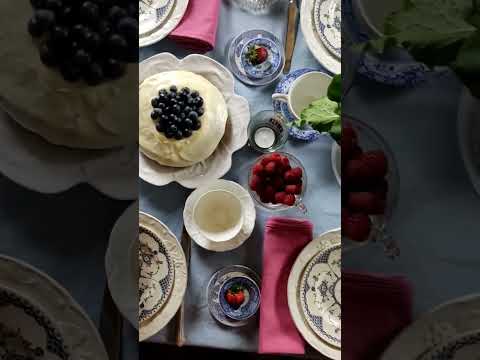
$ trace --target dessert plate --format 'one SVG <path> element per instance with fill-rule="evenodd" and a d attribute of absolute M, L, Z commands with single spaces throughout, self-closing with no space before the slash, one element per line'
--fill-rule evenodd
<path fill-rule="evenodd" d="M 219 300 L 219 294 L 222 287 L 226 281 L 238 276 L 247 277 L 257 284 L 259 289 L 261 286 L 260 277 L 254 271 L 247 267 L 239 265 L 233 265 L 221 269 L 213 274 L 207 286 L 207 298 L 209 310 L 213 318 L 223 325 L 230 327 L 241 327 L 250 323 L 251 318 L 237 321 L 227 317 L 222 309 Z"/>
<path fill-rule="evenodd" d="M 139 27 L 139 46 L 144 47 L 155 43 L 163 39 L 175 29 L 184 16 L 189 4 L 189 0 L 147 0 L 143 1 L 140 1 L 140 10 L 143 10 L 143 20 L 140 12 Z M 147 5 L 144 3 L 154 3 L 153 9 Z"/>
<path fill-rule="evenodd" d="M 337 245 L 317 253 L 307 266 L 301 281 L 300 290 L 300 300 L 304 316 L 312 329 L 320 338 L 334 346 L 341 347 L 341 341 L 341 246 Z"/>
<path fill-rule="evenodd" d="M 148 158 L 139 151 L 139 176 L 145 181 L 153 185 L 161 186 L 166 185 L 174 181 L 187 188 L 195 188 L 207 184 L 224 176 L 231 169 L 232 159 L 232 154 L 243 147 L 248 141 L 247 129 L 250 118 L 249 106 L 246 99 L 235 94 L 233 75 L 224 66 L 212 59 L 202 55 L 190 55 L 181 60 L 177 59 L 174 55 L 167 53 L 161 53 L 143 61 L 140 65 L 140 82 L 151 76 L 160 72 L 176 70 L 184 70 L 193 72 L 204 77 L 220 90 L 227 104 L 229 115 L 224 136 L 214 153 L 205 161 L 186 168 L 175 168 L 163 166 Z"/>
<path fill-rule="evenodd" d="M 238 184 L 234 182 L 225 180 L 217 180 L 207 185 L 197 189 L 190 194 L 186 201 L 183 214 L 185 227 L 192 240 L 200 246 L 207 250 L 219 252 L 229 251 L 239 247 L 249 238 L 253 231 L 255 225 L 256 213 L 254 202 L 248 191 Z M 198 225 L 194 217 L 194 212 L 195 206 L 200 198 L 205 194 L 216 190 L 225 191 L 235 195 L 241 204 L 242 218 L 242 222 L 238 232 L 234 236 L 227 240 L 215 241 L 207 237 Z M 214 213 L 209 215 L 216 216 Z"/>
<path fill-rule="evenodd" d="M 314 16 L 314 22 L 319 35 L 324 44 L 333 54 L 339 58 L 341 57 L 341 20 L 342 16 L 341 7 L 341 0 L 316 0 L 315 4 L 313 18 Z"/>
<path fill-rule="evenodd" d="M 480 327 L 480 295 L 476 294 L 460 298 L 441 305 L 422 316 L 415 322 L 398 335 L 381 357 L 381 360 L 394 360 L 417 359 L 427 360 L 440 359 L 457 359 L 457 357 L 441 357 L 431 358 L 426 355 L 439 348 L 440 354 L 443 345 L 448 349 L 452 349 L 450 344 L 458 344 L 457 339 L 465 339 L 465 335 L 473 332 L 478 334 Z M 465 359 L 475 359 L 471 357 Z M 474 354 L 478 355 L 478 351 Z"/>
<path fill-rule="evenodd" d="M 111 232 L 105 259 L 105 264 L 107 281 L 112 298 L 120 312 L 135 328 L 138 328 L 139 319 L 138 314 L 139 303 L 138 299 L 139 269 L 138 256 L 139 252 L 138 241 L 138 202 L 135 202 L 126 209 L 116 222 Z"/>
<path fill-rule="evenodd" d="M 158 312 L 168 299 L 172 290 L 174 281 L 174 264 L 165 246 L 163 238 L 166 237 L 161 233 L 158 235 L 140 224 L 139 229 L 139 263 L 140 267 L 139 288 L 139 321 L 142 322 L 150 318 Z M 166 236 L 172 236 L 168 232 Z"/>
<path fill-rule="evenodd" d="M 335 229 L 327 232 L 312 240 L 301 252 L 297 258 L 291 270 L 288 280 L 287 292 L 289 309 L 293 320 L 298 330 L 304 338 L 311 346 L 324 355 L 332 359 L 341 359 L 341 348 L 323 340 L 311 327 L 303 311 L 301 291 L 302 283 L 302 279 L 306 270 L 319 253 L 324 253 L 335 247 L 340 247 L 341 241 L 340 229 Z M 340 286 L 336 292 L 340 291 Z"/>
<path fill-rule="evenodd" d="M 341 63 L 340 58 L 327 49 L 323 42 L 315 24 L 314 14 L 315 4 L 315 0 L 304 0 L 301 5 L 300 14 L 301 29 L 310 50 L 319 63 L 321 64 L 333 74 L 339 74 L 341 71 Z"/>
<path fill-rule="evenodd" d="M 188 272 L 185 255 L 180 244 L 173 233 L 159 220 L 150 215 L 140 212 L 139 215 L 139 224 L 141 228 L 145 229 L 157 239 L 162 239 L 163 247 L 173 265 L 174 271 L 173 285 L 169 296 L 159 310 L 146 320 L 140 323 L 139 334 L 139 341 L 143 341 L 157 333 L 173 318 L 183 301 L 187 285 Z"/>
<path fill-rule="evenodd" d="M 136 153 L 133 148 L 128 148 L 108 150 L 91 150 L 71 149 L 49 143 L 38 135 L 26 130 L 14 121 L 4 112 L 0 110 L 0 139 L 4 145 L 0 157 L 0 172 L 13 181 L 31 190 L 43 193 L 59 193 L 67 190 L 80 183 L 87 183 L 102 193 L 115 199 L 124 200 L 135 199 L 138 195 L 136 179 L 130 175 L 136 172 L 137 164 Z"/>
<path fill-rule="evenodd" d="M 42 272 L 24 263 L 10 257 L 0 256 L 0 321 L 0 337 L 3 343 L 0 347 L 0 356 L 5 351 L 11 351 L 8 355 L 13 356 L 12 352 L 20 358 L 42 358 L 56 360 L 80 359 L 91 360 L 108 360 L 108 356 L 95 326 L 81 308 L 65 290 L 59 284 Z M 18 347 L 18 341 L 23 341 L 22 345 Z"/>

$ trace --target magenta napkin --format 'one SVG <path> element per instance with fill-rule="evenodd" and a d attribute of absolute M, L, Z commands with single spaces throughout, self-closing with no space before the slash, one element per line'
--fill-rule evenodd
<path fill-rule="evenodd" d="M 367 360 L 378 359 L 394 337 L 412 321 L 412 286 L 403 276 L 387 276 L 364 273 L 357 273 L 342 271 L 342 360 Z"/>
<path fill-rule="evenodd" d="M 212 50 L 215 46 L 218 21 L 220 10 L 220 0 L 190 0 L 185 14 L 179 25 L 170 33 L 169 38 L 188 49 L 203 53 Z"/>
<path fill-rule="evenodd" d="M 260 309 L 259 353 L 286 354 L 304 354 L 305 348 L 304 340 L 298 332 L 292 319 L 288 308 L 287 291 L 288 275 L 299 253 L 312 239 L 313 224 L 307 220 L 301 220 L 279 217 L 272 217 L 267 222 L 265 227 L 263 261 L 262 294 Z"/>

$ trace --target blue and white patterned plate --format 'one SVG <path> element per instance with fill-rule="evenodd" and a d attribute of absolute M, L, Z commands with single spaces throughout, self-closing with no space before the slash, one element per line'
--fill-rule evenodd
<path fill-rule="evenodd" d="M 321 339 L 334 346 L 341 347 L 341 245 L 336 245 L 318 253 L 308 264 L 301 281 L 300 290 L 300 301 L 305 318 L 312 329 Z"/>
<path fill-rule="evenodd" d="M 243 48 L 241 54 L 241 65 L 248 76 L 259 79 L 270 77 L 279 71 L 283 63 L 282 55 L 276 43 L 267 38 L 261 36 L 248 41 Z M 251 48 L 256 46 L 265 48 L 268 53 L 268 57 L 266 61 L 258 65 L 252 64 L 248 58 L 248 54 Z"/>
<path fill-rule="evenodd" d="M 321 136 L 319 132 L 310 128 L 300 129 L 292 125 L 296 120 L 295 116 L 290 111 L 287 103 L 277 100 L 273 100 L 273 108 L 275 112 L 283 116 L 289 124 L 289 135 L 293 138 L 299 140 L 310 142 L 318 140 Z M 320 66 L 320 70 L 316 70 L 308 68 L 299 69 L 289 73 L 279 82 L 275 90 L 275 93 L 287 94 L 293 82 L 299 77 L 306 73 L 314 71 L 322 71 L 330 75 L 331 73 L 326 69 Z"/>
<path fill-rule="evenodd" d="M 480 359 L 480 329 L 474 332 L 462 335 L 454 339 L 436 347 L 417 359 L 419 360 L 476 360 Z"/>
<path fill-rule="evenodd" d="M 0 288 L 0 359 L 39 360 L 47 359 L 56 360 L 67 360 L 71 358 L 62 336 L 44 312 L 25 298 L 14 292 L 5 288 Z"/>
<path fill-rule="evenodd" d="M 175 0 L 157 0 L 155 1 L 149 0 L 145 1 L 139 1 L 139 31 L 140 37 L 160 27 L 168 18 L 175 4 Z"/>
<path fill-rule="evenodd" d="M 247 277 L 241 276 L 238 277 L 234 277 L 226 281 L 222 286 L 219 293 L 219 302 L 223 312 L 229 318 L 239 321 L 246 320 L 255 315 L 258 310 L 260 303 L 260 290 L 257 284 Z M 232 307 L 226 300 L 226 295 L 229 289 L 235 286 L 240 286 L 243 290 L 245 298 L 244 302 L 237 308 Z"/>
<path fill-rule="evenodd" d="M 150 318 L 157 313 L 168 300 L 174 284 L 174 263 L 164 245 L 161 238 L 161 234 L 156 234 L 141 225 L 139 228 L 139 264 L 140 268 L 139 289 L 139 321 L 142 322 Z"/>
<path fill-rule="evenodd" d="M 314 10 L 313 19 L 320 38 L 325 46 L 336 56 L 339 58 L 341 57 L 341 47 L 342 43 L 341 32 L 341 21 L 342 17 L 341 0 L 316 0 Z"/>
<path fill-rule="evenodd" d="M 207 286 L 207 301 L 209 310 L 213 318 L 214 318 L 223 325 L 230 327 L 241 327 L 247 325 L 253 318 L 237 321 L 226 316 L 219 302 L 219 293 L 224 283 L 230 279 L 241 276 L 242 277 L 247 277 L 253 280 L 258 286 L 260 289 L 260 278 L 254 271 L 247 267 L 239 265 L 235 265 L 231 266 L 228 266 L 219 270 L 214 274 L 212 276 Z"/>
<path fill-rule="evenodd" d="M 239 80 L 248 85 L 255 86 L 261 86 L 269 84 L 276 80 L 281 75 L 285 61 L 284 50 L 281 42 L 276 36 L 269 32 L 262 30 L 250 30 L 240 34 L 231 40 L 227 46 L 226 51 L 227 65 L 232 72 Z M 246 58 L 249 46 L 254 43 L 262 44 L 269 49 L 269 57 L 267 61 L 258 66 L 252 65 Z"/>

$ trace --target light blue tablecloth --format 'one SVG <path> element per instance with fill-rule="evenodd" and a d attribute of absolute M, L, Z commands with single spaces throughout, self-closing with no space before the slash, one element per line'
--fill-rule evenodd
<path fill-rule="evenodd" d="M 235 329 L 226 328 L 218 324 L 210 315 L 207 307 L 206 286 L 212 274 L 221 267 L 234 264 L 247 265 L 261 274 L 263 230 L 265 221 L 271 214 L 259 209 L 254 233 L 246 243 L 238 249 L 227 253 L 216 253 L 205 251 L 193 243 L 190 276 L 186 298 L 186 329 L 187 345 L 193 345 L 256 352 L 258 348 L 258 324 L 254 322 L 245 328 Z M 309 211 L 307 216 L 315 223 L 315 234 L 340 227 L 340 190 L 332 171 L 330 161 L 331 140 L 326 136 L 317 142 L 312 144 L 289 142 L 283 150 L 290 152 L 300 159 L 307 170 L 309 184 L 306 196 L 306 205 Z M 207 55 L 224 63 L 224 52 L 227 42 L 234 36 L 248 29 L 258 28 L 270 31 L 283 40 L 286 29 L 286 2 L 280 2 L 268 16 L 254 16 L 230 7 L 225 0 L 222 5 L 216 49 Z M 140 209 L 157 217 L 167 224 L 180 239 L 183 223 L 182 213 L 185 201 L 190 191 L 174 184 L 163 187 L 155 187 L 142 181 L 140 188 Z M 248 100 L 252 114 L 272 107 L 271 95 L 277 83 L 264 87 L 248 87 L 237 81 L 236 92 Z M 245 170 L 259 154 L 246 147 L 234 155 L 232 169 L 224 178 L 242 183 Z M 304 67 L 319 68 L 318 64 L 310 53 L 299 30 L 292 66 L 292 70 Z M 189 54 L 167 41 L 163 41 L 155 45 L 141 50 L 141 60 L 161 52 L 170 52 L 179 57 Z M 174 341 L 171 325 L 150 340 L 161 343 Z M 297 211 L 286 215 L 301 217 L 301 213 Z"/>

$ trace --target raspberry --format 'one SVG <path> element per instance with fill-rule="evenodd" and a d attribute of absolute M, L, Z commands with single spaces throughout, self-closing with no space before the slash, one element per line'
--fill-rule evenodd
<path fill-rule="evenodd" d="M 253 174 L 261 176 L 264 170 L 264 168 L 262 164 L 260 163 L 256 163 L 253 167 L 252 172 Z"/>
<path fill-rule="evenodd" d="M 290 167 L 290 162 L 288 158 L 286 157 L 282 157 L 281 160 L 282 164 L 284 168 Z"/>
<path fill-rule="evenodd" d="M 287 184 L 291 184 L 296 182 L 297 179 L 293 173 L 292 170 L 287 170 L 284 175 L 284 179 Z"/>
<path fill-rule="evenodd" d="M 275 189 L 275 190 L 279 191 L 283 190 L 284 186 L 284 182 L 282 177 L 278 176 L 277 176 L 273 179 L 272 184 Z"/>
<path fill-rule="evenodd" d="M 296 167 L 291 170 L 291 171 L 295 177 L 299 180 L 302 178 L 303 172 L 301 168 L 300 167 Z"/>
<path fill-rule="evenodd" d="M 293 206 L 295 204 L 295 200 L 296 200 L 294 195 L 292 194 L 286 194 L 284 199 L 283 204 L 290 206 Z"/>
<path fill-rule="evenodd" d="M 371 222 L 369 217 L 365 214 L 355 213 L 357 214 L 348 214 L 342 215 L 342 223 L 341 225 L 342 229 L 342 233 L 352 240 L 361 242 L 367 240 L 371 230 Z"/>
<path fill-rule="evenodd" d="M 368 192 L 353 192 L 348 195 L 348 207 L 350 210 L 362 212 L 367 214 L 371 214 L 377 206 L 377 201 L 378 201 L 377 197 L 374 193 Z"/>
<path fill-rule="evenodd" d="M 275 199 L 276 203 L 280 203 L 280 204 L 284 203 L 284 201 L 286 194 L 285 192 L 277 192 L 275 195 Z"/>
<path fill-rule="evenodd" d="M 297 192 L 297 185 L 293 184 L 289 185 L 288 184 L 285 188 L 285 192 L 289 194 L 296 194 Z"/>
<path fill-rule="evenodd" d="M 368 168 L 372 177 L 377 178 L 383 178 L 387 174 L 388 168 L 388 161 L 383 151 L 379 150 L 373 151 L 368 151 L 362 154 L 360 160 L 364 162 Z"/>
<path fill-rule="evenodd" d="M 269 161 L 265 167 L 265 169 L 266 173 L 270 174 L 274 174 L 276 169 L 276 163 L 272 161 Z"/>
<path fill-rule="evenodd" d="M 260 184 L 262 183 L 262 179 L 258 175 L 254 175 L 251 177 L 250 184 L 249 183 L 250 187 L 254 191 L 258 189 Z"/>

